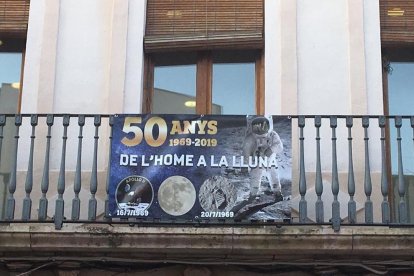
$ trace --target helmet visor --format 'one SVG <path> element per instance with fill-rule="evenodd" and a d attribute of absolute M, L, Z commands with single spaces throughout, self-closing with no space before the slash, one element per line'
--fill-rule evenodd
<path fill-rule="evenodd" d="M 269 129 L 270 128 L 268 119 L 264 118 L 265 117 L 261 117 L 259 118 L 255 118 L 252 122 L 252 132 L 256 134 L 261 135 L 268 133 Z"/>

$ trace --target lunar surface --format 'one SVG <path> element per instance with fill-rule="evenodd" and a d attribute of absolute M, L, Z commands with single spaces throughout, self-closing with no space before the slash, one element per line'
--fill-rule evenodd
<path fill-rule="evenodd" d="M 180 216 L 185 214 L 190 211 L 194 204 L 196 199 L 196 192 L 194 187 L 190 180 L 182 176 L 171 176 L 162 182 L 159 188 L 158 193 L 158 199 L 160 207 L 168 214 L 174 216 Z"/>

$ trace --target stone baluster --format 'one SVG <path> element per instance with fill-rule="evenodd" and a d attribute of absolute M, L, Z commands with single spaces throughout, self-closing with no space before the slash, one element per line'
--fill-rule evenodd
<path fill-rule="evenodd" d="M 317 196 L 317 200 L 315 204 L 316 212 L 316 222 L 319 223 L 324 223 L 324 204 L 321 198 L 323 193 L 322 173 L 321 168 L 321 161 L 320 138 L 321 116 L 317 116 L 315 117 L 316 139 L 316 170 L 315 189 Z"/>
<path fill-rule="evenodd" d="M 110 190 L 109 192 L 110 184 L 110 178 L 111 174 L 110 170 L 111 166 L 112 150 L 112 143 L 113 131 L 114 117 L 112 114 L 109 118 L 110 133 L 109 138 L 109 147 L 108 166 L 107 170 L 106 189 L 105 209 L 105 220 L 107 221 L 111 221 L 112 219 L 109 215 L 109 196 Z"/>
<path fill-rule="evenodd" d="M 4 139 L 3 133 L 4 127 L 6 123 L 6 117 L 3 113 L 1 116 L 0 114 L 0 166 L 1 168 L 2 160 L 2 149 L 3 137 Z M 2 207 L 0 210 L 0 220 L 4 219 L 4 215 L 3 211 L 4 211 Z M 7 181 L 3 175 L 3 182 L 6 183 Z"/>
<path fill-rule="evenodd" d="M 97 191 L 98 180 L 97 179 L 97 161 L 99 134 L 99 128 L 101 124 L 101 116 L 97 115 L 94 118 L 95 133 L 94 140 L 94 145 L 93 162 L 91 176 L 90 185 L 90 189 L 91 197 L 89 200 L 89 205 L 88 220 L 92 221 L 96 220 L 97 206 L 97 201 L 95 197 L 95 195 Z"/>
<path fill-rule="evenodd" d="M 50 151 L 51 129 L 52 125 L 53 127 L 54 119 L 54 115 L 50 114 L 47 117 L 46 121 L 48 128 L 46 139 L 47 138 L 45 157 L 43 173 L 42 179 L 41 186 L 42 195 L 39 201 L 39 209 L 38 218 L 41 222 L 42 221 L 46 220 L 47 217 L 48 201 L 46 197 L 47 192 L 49 187 L 49 175 L 50 155 Z"/>
<path fill-rule="evenodd" d="M 351 116 L 347 116 L 346 119 L 346 125 L 348 129 L 348 193 L 350 198 L 348 202 L 348 220 L 350 224 L 355 224 L 356 222 L 356 203 L 354 199 L 355 191 L 355 183 L 353 163 L 353 146 L 352 142 L 353 138 L 352 137 L 353 117 Z"/>
<path fill-rule="evenodd" d="M 303 116 L 299 116 L 298 121 L 298 125 L 300 129 L 300 134 L 299 138 L 300 142 L 300 173 L 299 186 L 299 190 L 301 197 L 301 199 L 299 203 L 299 222 L 304 223 L 307 221 L 307 202 L 305 198 L 307 188 L 306 185 L 306 174 L 305 170 L 304 151 L 304 140 L 303 129 L 305 126 L 305 117 Z"/>
<path fill-rule="evenodd" d="M 67 133 L 67 129 L 69 125 L 70 119 L 70 115 L 63 115 L 63 127 L 64 127 L 62 139 L 62 148 L 60 168 L 57 189 L 58 193 L 58 197 L 56 200 L 55 213 L 54 220 L 56 229 L 61 229 L 63 224 L 64 216 L 64 201 L 63 196 L 65 189 L 65 176 L 66 170 L 65 172 L 66 151 Z"/>
<path fill-rule="evenodd" d="M 4 136 L 3 135 L 3 130 L 6 123 L 6 116 L 4 115 L 0 115 L 0 164 L 1 166 L 2 150 L 2 144 Z"/>
<path fill-rule="evenodd" d="M 23 201 L 22 220 L 26 220 L 24 221 L 30 220 L 31 216 L 32 201 L 30 197 L 31 191 L 32 193 L 33 183 L 33 167 L 34 149 L 35 133 L 35 129 L 38 123 L 38 116 L 36 115 L 31 115 L 31 125 L 32 127 L 30 149 L 28 166 L 26 178 L 25 187 L 26 196 Z"/>
<path fill-rule="evenodd" d="M 381 191 L 383 198 L 382 205 L 381 203 L 382 215 L 382 223 L 387 224 L 390 222 L 390 209 L 388 199 L 388 187 L 389 189 L 388 180 L 387 162 L 386 153 L 386 141 L 385 143 L 386 137 L 385 132 L 386 120 L 385 116 L 380 116 L 379 119 L 379 126 L 381 130 L 381 154 L 382 158 L 381 173 Z"/>
<path fill-rule="evenodd" d="M 79 194 L 81 190 L 81 186 L 82 160 L 82 154 L 83 132 L 83 128 L 85 124 L 85 117 L 84 115 L 80 115 L 79 114 L 78 119 L 79 132 L 78 139 L 77 160 L 75 173 L 74 184 L 74 192 L 75 196 L 72 201 L 72 213 L 71 218 L 74 222 L 75 221 L 79 220 L 80 216 L 80 201 Z"/>
<path fill-rule="evenodd" d="M 400 197 L 399 208 L 398 207 L 399 213 L 399 222 L 402 223 L 407 223 L 408 221 L 407 211 L 405 199 L 405 188 L 404 173 L 403 169 L 402 152 L 402 145 L 401 147 L 402 140 L 401 133 L 402 121 L 402 117 L 398 115 L 395 119 L 395 126 L 397 129 L 397 134 L 398 156 L 398 192 Z"/>
<path fill-rule="evenodd" d="M 19 130 L 22 123 L 22 116 L 20 115 L 16 115 L 15 118 L 15 136 L 14 153 L 12 157 L 13 159 L 13 167 L 12 167 L 10 179 L 8 187 L 8 191 L 9 193 L 7 198 L 6 207 L 6 220 L 10 221 L 15 219 L 14 218 L 15 206 L 15 201 L 14 194 L 16 190 L 17 172 L 18 145 L 19 139 Z"/>
<path fill-rule="evenodd" d="M 338 172 L 337 163 L 337 149 L 336 145 L 337 137 L 336 138 L 337 116 L 330 116 L 330 126 L 332 130 L 332 139 L 331 137 L 332 143 L 332 191 L 334 198 L 332 205 L 332 226 L 335 231 L 339 231 L 340 227 L 341 220 L 340 213 L 340 204 L 338 200 L 339 186 Z"/>
<path fill-rule="evenodd" d="M 362 119 L 362 125 L 364 129 L 364 141 L 365 155 L 364 153 L 365 159 L 365 163 L 364 186 L 364 191 L 366 196 L 365 207 L 365 223 L 370 224 L 374 223 L 373 222 L 373 204 L 370 197 L 371 197 L 372 189 L 372 184 L 370 171 L 369 152 L 369 140 L 368 133 L 369 121 L 369 117 L 365 116 Z"/>

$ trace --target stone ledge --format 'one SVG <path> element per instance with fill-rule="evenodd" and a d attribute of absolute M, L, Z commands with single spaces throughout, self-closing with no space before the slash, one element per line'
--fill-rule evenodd
<path fill-rule="evenodd" d="M 61 230 L 55 230 L 53 225 L 29 224 L 13 224 L 9 225 L 0 225 L 0 256 L 4 258 L 15 258 L 25 255 L 29 257 L 64 257 L 71 258 L 78 257 L 151 258 L 152 260 L 170 258 L 204 258 L 209 257 L 233 259 L 254 258 L 263 261 L 308 259 L 320 258 L 347 259 L 354 258 L 358 256 L 369 258 L 397 257 L 401 259 L 410 259 L 414 254 L 414 229 L 408 228 L 393 228 L 374 226 L 343 226 L 339 232 L 335 232 L 328 226 L 319 227 L 315 226 L 284 226 L 280 228 L 273 226 L 232 227 L 130 227 L 125 225 L 89 224 L 65 224 Z"/>

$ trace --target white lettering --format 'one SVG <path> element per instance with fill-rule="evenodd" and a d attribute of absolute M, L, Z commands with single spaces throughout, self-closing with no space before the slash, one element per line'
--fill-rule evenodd
<path fill-rule="evenodd" d="M 173 158 L 171 154 L 168 154 L 164 156 L 164 165 L 170 166 L 170 164 L 171 166 L 173 162 Z"/>
<path fill-rule="evenodd" d="M 227 158 L 224 156 L 222 156 L 219 162 L 219 166 L 222 167 L 222 166 L 227 167 L 228 167 L 228 165 Z"/>
<path fill-rule="evenodd" d="M 162 156 L 158 155 L 155 155 L 154 158 L 154 164 L 155 166 L 162 165 L 163 163 L 163 159 L 162 157 L 164 156 L 160 155 Z"/>
<path fill-rule="evenodd" d="M 204 167 L 208 166 L 207 165 L 205 159 L 205 158 L 202 154 L 199 158 L 196 166 L 199 167 L 203 166 Z"/>
<path fill-rule="evenodd" d="M 141 158 L 141 165 L 144 167 L 148 167 L 149 165 L 149 163 L 146 163 L 145 159 L 145 155 L 142 155 Z M 150 159 L 151 161 L 151 158 Z"/>
<path fill-rule="evenodd" d="M 270 162 L 268 164 L 268 168 L 273 167 L 278 168 L 278 166 L 276 158 L 271 158 Z"/>
<path fill-rule="evenodd" d="M 185 162 L 185 155 L 177 156 L 175 153 L 174 155 L 174 164 L 175 166 L 180 165 L 178 166 L 183 166 Z"/>
<path fill-rule="evenodd" d="M 189 167 L 194 165 L 193 162 L 193 157 L 195 156 L 191 155 L 186 155 L 187 159 L 186 157 L 186 161 L 185 165 Z"/>
<path fill-rule="evenodd" d="M 257 156 L 249 156 L 249 167 L 253 168 L 257 167 L 258 163 Z"/>
<path fill-rule="evenodd" d="M 220 165 L 216 163 L 215 164 L 214 155 L 211 155 L 210 158 L 210 166 L 213 167 L 217 167 Z"/>
<path fill-rule="evenodd" d="M 130 160 L 129 165 L 131 166 L 135 166 L 139 165 L 137 163 L 138 156 L 136 155 L 130 155 Z"/>
<path fill-rule="evenodd" d="M 120 157 L 120 166 L 124 166 L 128 165 L 128 155 L 124 154 L 121 154 Z"/>

